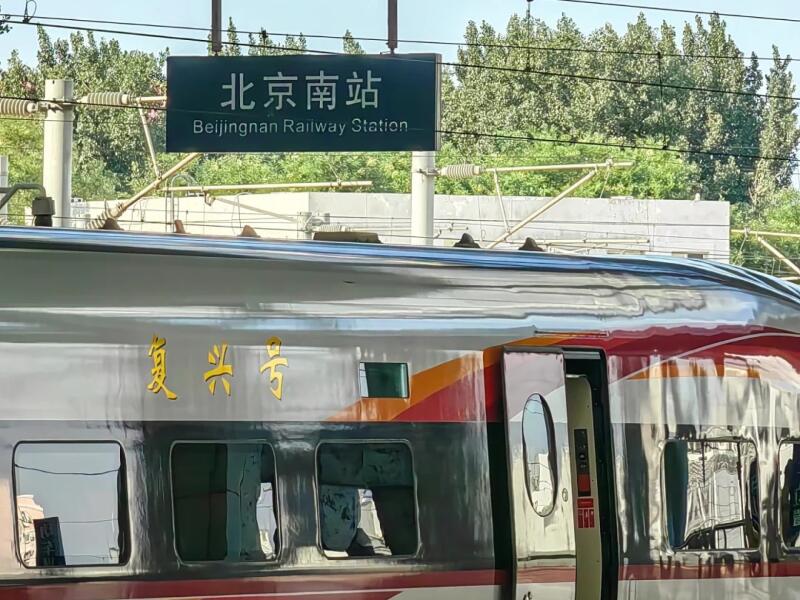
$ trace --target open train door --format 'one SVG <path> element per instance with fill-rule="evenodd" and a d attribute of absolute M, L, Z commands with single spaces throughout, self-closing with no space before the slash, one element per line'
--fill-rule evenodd
<path fill-rule="evenodd" d="M 572 475 L 573 463 L 570 458 L 570 434 L 567 421 L 567 398 L 564 354 L 558 350 L 538 350 L 507 348 L 503 355 L 503 372 L 513 556 L 512 599 L 517 600 L 556 600 L 576 598 L 576 557 Z"/>
<path fill-rule="evenodd" d="M 616 539 L 614 527 L 613 484 L 610 469 L 609 430 L 603 401 L 605 388 L 602 359 L 598 352 L 573 350 L 509 348 L 503 353 L 503 370 L 513 557 L 513 599 L 518 600 L 605 600 L 615 597 L 617 573 Z"/>

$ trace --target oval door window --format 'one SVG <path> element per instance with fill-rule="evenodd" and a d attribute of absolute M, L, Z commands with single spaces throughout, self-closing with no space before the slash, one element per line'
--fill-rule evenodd
<path fill-rule="evenodd" d="M 554 508 L 557 488 L 557 468 L 554 438 L 554 427 L 551 413 L 543 396 L 535 394 L 528 398 L 524 409 L 522 422 L 523 436 L 523 445 L 527 492 L 531 504 L 537 514 L 544 517 L 550 514 Z"/>

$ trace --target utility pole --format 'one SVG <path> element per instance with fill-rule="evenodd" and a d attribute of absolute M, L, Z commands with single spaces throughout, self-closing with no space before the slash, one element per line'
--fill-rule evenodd
<path fill-rule="evenodd" d="M 411 176 L 411 243 L 417 245 L 433 245 L 434 195 L 436 173 L 435 162 L 436 153 L 432 151 L 414 151 L 412 155 Z"/>
<path fill-rule="evenodd" d="M 212 0 L 212 5 L 211 44 L 212 53 L 219 54 L 222 50 L 222 0 Z"/>
<path fill-rule="evenodd" d="M 8 156 L 0 155 L 0 188 L 7 188 L 9 183 L 9 167 Z M 8 205 L 0 206 L 0 224 L 7 220 L 8 212 Z"/>
<path fill-rule="evenodd" d="M 74 111 L 73 84 L 72 80 L 56 79 L 45 81 L 45 93 L 46 115 L 44 123 L 43 158 L 43 183 L 48 195 L 53 199 L 55 206 L 54 220 L 56 225 L 62 227 L 71 227 L 72 165 L 72 152 Z"/>

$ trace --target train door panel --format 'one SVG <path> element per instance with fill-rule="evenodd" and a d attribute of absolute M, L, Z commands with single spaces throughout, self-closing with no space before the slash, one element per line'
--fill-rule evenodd
<path fill-rule="evenodd" d="M 577 598 L 575 577 L 576 555 L 572 481 L 564 357 L 560 351 L 533 351 L 509 349 L 503 355 L 503 374 L 508 456 L 509 485 L 514 562 L 513 567 L 512 597 L 516 600 L 563 600 Z"/>

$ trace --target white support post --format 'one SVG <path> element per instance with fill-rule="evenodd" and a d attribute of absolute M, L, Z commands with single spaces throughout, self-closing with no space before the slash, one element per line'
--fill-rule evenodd
<path fill-rule="evenodd" d="M 434 198 L 435 180 L 435 163 L 436 153 L 431 151 L 418 151 L 412 153 L 411 178 L 411 243 L 417 245 L 433 245 Z"/>
<path fill-rule="evenodd" d="M 45 99 L 48 104 L 44 126 L 43 157 L 43 184 L 48 196 L 52 198 L 55 206 L 54 225 L 60 227 L 71 227 L 72 167 L 72 151 L 74 114 L 73 101 L 73 84 L 71 80 L 58 79 L 45 81 Z"/>
<path fill-rule="evenodd" d="M 8 156 L 0 155 L 0 188 L 6 188 L 9 184 L 9 165 Z M 0 223 L 7 219 L 8 215 L 8 206 L 7 204 L 0 209 Z"/>

